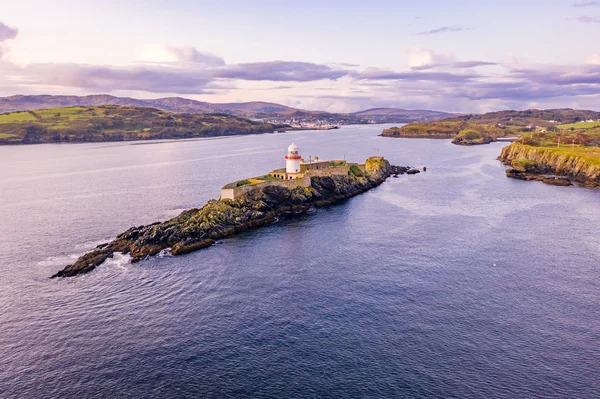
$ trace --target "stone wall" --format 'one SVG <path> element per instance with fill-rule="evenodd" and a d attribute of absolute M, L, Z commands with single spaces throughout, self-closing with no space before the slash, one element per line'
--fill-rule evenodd
<path fill-rule="evenodd" d="M 234 200 L 238 198 L 242 195 L 259 188 L 263 188 L 269 186 L 277 186 L 292 189 L 298 187 L 310 187 L 311 185 L 310 177 L 306 176 L 305 177 L 291 180 L 282 180 L 266 181 L 262 183 L 253 184 L 249 184 L 238 187 L 232 184 L 225 186 L 222 190 L 221 199 L 230 199 Z"/>
<path fill-rule="evenodd" d="M 314 176 L 319 176 L 342 175 L 347 175 L 351 164 L 346 164 L 348 165 L 337 167 L 332 167 L 324 169 L 314 170 L 310 170 L 307 175 Z"/>

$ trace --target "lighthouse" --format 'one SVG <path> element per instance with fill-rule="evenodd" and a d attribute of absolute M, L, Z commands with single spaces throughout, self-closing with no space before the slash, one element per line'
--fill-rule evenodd
<path fill-rule="evenodd" d="M 300 173 L 301 168 L 300 165 L 301 161 L 301 157 L 299 154 L 299 149 L 293 142 L 288 148 L 287 156 L 285 157 L 286 161 L 286 173 L 290 174 L 291 173 Z"/>

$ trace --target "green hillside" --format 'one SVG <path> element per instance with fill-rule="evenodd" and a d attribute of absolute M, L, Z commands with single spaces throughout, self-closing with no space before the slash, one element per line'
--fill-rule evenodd
<path fill-rule="evenodd" d="M 65 107 L 0 114 L 0 144 L 20 144 L 74 142 L 93 142 L 185 138 L 247 134 L 271 132 L 284 126 L 258 122 L 224 114 L 177 114 L 146 107 L 123 107 L 107 105 L 109 106 L 75 107 Z"/>
<path fill-rule="evenodd" d="M 402 138 L 453 138 L 453 143 L 463 145 L 485 144 L 495 141 L 499 138 L 510 136 L 520 136 L 530 133 L 537 137 L 554 137 L 556 141 L 560 132 L 580 133 L 594 129 L 600 122 L 581 122 L 590 119 L 600 119 L 600 113 L 595 111 L 566 109 L 554 109 L 552 110 L 500 111 L 477 115 L 464 115 L 426 123 L 415 123 L 383 130 L 382 136 Z M 595 135 L 592 131 L 587 138 L 581 138 L 574 143 L 587 142 L 595 145 Z"/>
<path fill-rule="evenodd" d="M 596 127 L 600 127 L 600 121 L 595 121 L 597 122 L 582 122 L 567 124 L 556 126 L 560 129 L 591 129 Z"/>

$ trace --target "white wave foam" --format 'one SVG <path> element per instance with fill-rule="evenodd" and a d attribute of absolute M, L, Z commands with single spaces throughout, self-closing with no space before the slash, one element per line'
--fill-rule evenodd
<path fill-rule="evenodd" d="M 123 270 L 127 270 L 129 269 L 125 266 L 131 263 L 131 256 L 128 254 L 124 254 L 120 252 L 114 252 L 113 257 L 105 260 L 101 265 L 103 267 L 112 267 L 117 268 Z"/>
<path fill-rule="evenodd" d="M 38 262 L 38 266 L 65 266 L 73 263 L 79 258 L 80 254 L 70 254 L 66 255 L 60 255 L 47 257 L 46 259 Z"/>
<path fill-rule="evenodd" d="M 160 258 L 171 257 L 173 256 L 171 252 L 171 248 L 167 248 L 160 251 L 157 256 Z"/>

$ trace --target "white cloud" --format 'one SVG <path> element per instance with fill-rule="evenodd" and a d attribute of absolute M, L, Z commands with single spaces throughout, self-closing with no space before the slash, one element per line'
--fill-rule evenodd
<path fill-rule="evenodd" d="M 427 65 L 443 64 L 453 62 L 454 60 L 454 55 L 452 54 L 445 55 L 436 53 L 431 50 L 422 48 L 417 48 L 413 49 L 409 49 L 405 51 L 408 57 L 408 66 L 412 68 Z"/>
<path fill-rule="evenodd" d="M 201 52 L 193 47 L 179 47 L 156 44 L 151 45 L 143 45 L 138 49 L 137 54 L 139 61 L 151 63 L 193 63 L 213 67 L 217 67 L 226 65 L 224 59 L 211 53 Z"/>
<path fill-rule="evenodd" d="M 587 63 L 590 64 L 600 64 L 600 52 L 599 54 L 595 54 L 591 55 L 587 58 Z"/>

